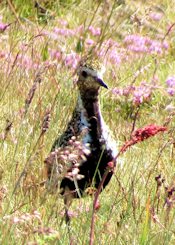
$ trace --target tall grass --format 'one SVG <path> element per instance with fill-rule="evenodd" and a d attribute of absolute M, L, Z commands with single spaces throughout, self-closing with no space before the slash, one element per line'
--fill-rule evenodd
<path fill-rule="evenodd" d="M 137 128 L 150 124 L 166 125 L 169 130 L 134 146 L 119 158 L 115 173 L 109 185 L 99 196 L 99 209 L 95 211 L 94 236 L 94 244 L 174 244 L 175 240 L 174 207 L 174 166 L 174 110 L 175 106 L 173 92 L 174 86 L 170 87 L 171 94 L 167 92 L 168 87 L 166 81 L 169 76 L 175 76 L 174 47 L 174 26 L 175 20 L 173 6 L 173 1 L 157 0 L 153 2 L 133 1 L 67 1 L 45 1 L 40 3 L 47 11 L 42 16 L 32 1 L 3 1 L 1 6 L 0 35 L 0 138 L 0 244 L 69 244 L 69 238 L 65 224 L 62 220 L 64 212 L 62 200 L 58 193 L 51 195 L 47 192 L 42 184 L 45 180 L 44 161 L 50 151 L 53 142 L 64 130 L 76 103 L 77 89 L 75 84 L 76 78 L 75 70 L 80 58 L 89 51 L 93 50 L 106 65 L 105 79 L 110 89 L 106 91 L 101 91 L 101 104 L 104 117 L 120 146 L 131 137 L 131 133 Z M 93 197 L 87 197 L 80 200 L 75 200 L 71 208 L 72 221 L 71 226 L 71 233 L 75 244 L 89 244 L 91 221 L 93 210 Z M 149 94 L 146 98 L 146 92 L 138 95 L 138 91 L 146 91 L 145 86 L 149 88 Z M 135 87 L 135 91 L 131 91 L 131 85 Z M 149 38 L 146 44 L 143 38 Z"/>

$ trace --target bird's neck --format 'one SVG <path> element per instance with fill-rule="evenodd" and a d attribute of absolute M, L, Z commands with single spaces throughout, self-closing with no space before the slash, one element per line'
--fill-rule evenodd
<path fill-rule="evenodd" d="M 98 90 L 86 90 L 84 91 L 80 91 L 79 97 L 78 100 L 79 106 L 84 112 L 85 116 L 89 119 L 91 119 L 91 117 L 97 117 L 95 118 L 100 119 L 101 115 L 100 110 L 99 98 L 98 97 L 99 93 Z"/>
<path fill-rule="evenodd" d="M 103 119 L 101 114 L 99 101 L 98 96 L 98 91 L 85 91 L 87 92 L 80 93 L 78 100 L 78 106 L 81 112 L 81 117 L 85 118 L 89 126 L 91 136 L 92 135 L 94 136 L 92 137 L 100 138 L 102 134 L 102 127 Z"/>

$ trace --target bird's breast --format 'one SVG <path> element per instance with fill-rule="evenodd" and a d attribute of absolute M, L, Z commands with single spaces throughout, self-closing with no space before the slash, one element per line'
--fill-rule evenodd
<path fill-rule="evenodd" d="M 92 137 L 90 133 L 90 123 L 88 121 L 87 117 L 85 116 L 83 112 L 81 112 L 80 117 L 80 131 L 82 136 L 82 140 L 83 144 L 90 144 L 92 141 Z"/>

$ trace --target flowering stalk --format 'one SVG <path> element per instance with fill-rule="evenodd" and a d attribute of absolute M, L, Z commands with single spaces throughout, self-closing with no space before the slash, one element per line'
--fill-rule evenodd
<path fill-rule="evenodd" d="M 159 132 L 163 132 L 167 130 L 167 128 L 163 126 L 151 125 L 149 125 L 142 128 L 136 130 L 132 133 L 131 138 L 129 141 L 126 141 L 119 152 L 123 153 L 124 152 L 131 146 L 135 144 L 143 141 L 149 138 L 150 137 L 154 136 Z M 115 159 L 117 159 L 118 155 L 117 156 Z"/>
<path fill-rule="evenodd" d="M 44 118 L 42 124 L 41 135 L 42 135 L 48 130 L 51 118 L 51 110 L 49 109 L 47 109 L 45 113 Z"/>
<path fill-rule="evenodd" d="M 38 73 L 35 78 L 34 82 L 30 90 L 29 91 L 29 92 L 25 101 L 25 114 L 26 114 L 31 103 L 33 99 L 35 92 L 37 88 L 37 84 L 40 83 L 41 83 L 40 73 Z"/>

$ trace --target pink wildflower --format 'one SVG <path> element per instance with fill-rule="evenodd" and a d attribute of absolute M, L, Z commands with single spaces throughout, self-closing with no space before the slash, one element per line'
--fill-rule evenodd
<path fill-rule="evenodd" d="M 74 69 L 76 68 L 79 62 L 80 58 L 76 53 L 72 52 L 72 53 L 66 55 L 65 61 L 65 65 Z"/>
<path fill-rule="evenodd" d="M 118 54 L 117 50 L 114 50 L 109 53 L 109 58 L 111 62 L 112 63 L 116 65 L 119 65 L 121 62 L 121 57 L 119 53 Z"/>
<path fill-rule="evenodd" d="M 86 42 L 87 45 L 89 46 L 94 45 L 95 42 L 91 39 L 87 39 Z"/>
<path fill-rule="evenodd" d="M 163 13 L 157 12 L 151 12 L 149 15 L 150 18 L 154 21 L 160 21 L 162 19 L 163 15 Z"/>
<path fill-rule="evenodd" d="M 170 87 L 175 87 L 175 76 L 169 76 L 166 81 L 167 86 Z"/>
<path fill-rule="evenodd" d="M 151 95 L 151 91 L 149 87 L 143 86 L 139 86 L 141 87 L 137 87 L 135 91 L 133 93 L 133 100 L 134 104 L 138 105 L 144 102 L 149 100 Z"/>
<path fill-rule="evenodd" d="M 130 85 L 126 87 L 122 88 L 114 88 L 112 91 L 112 93 L 118 97 L 124 96 L 125 97 L 129 98 L 130 101 L 135 105 L 139 105 L 150 100 L 153 88 L 154 90 L 155 88 L 155 86 L 152 86 L 144 81 L 142 82 L 141 82 L 140 86 L 136 86 Z"/>
<path fill-rule="evenodd" d="M 129 96 L 129 94 L 133 93 L 135 91 L 136 87 L 132 85 L 130 85 L 124 88 L 122 93 L 125 97 Z"/>
<path fill-rule="evenodd" d="M 93 36 L 99 36 L 101 33 L 101 29 L 99 28 L 94 28 L 93 26 L 89 26 L 89 30 Z"/>
<path fill-rule="evenodd" d="M 68 24 L 68 22 L 67 21 L 63 19 L 59 19 L 59 24 L 60 22 L 61 26 L 67 26 Z"/>
<path fill-rule="evenodd" d="M 52 59 L 61 60 L 62 56 L 61 52 L 59 52 L 59 51 L 54 49 L 50 49 L 49 52 Z"/>
<path fill-rule="evenodd" d="M 63 29 L 55 27 L 54 29 L 54 33 L 57 33 L 55 34 L 67 37 L 73 36 L 75 34 L 74 30 L 68 29 L 67 28 Z"/>
<path fill-rule="evenodd" d="M 168 85 L 167 91 L 170 96 L 174 96 L 175 94 L 175 76 L 169 76 L 166 81 L 167 87 Z"/>
<path fill-rule="evenodd" d="M 74 29 L 74 31 L 77 35 L 78 32 L 78 34 L 82 34 L 84 30 L 84 26 L 82 25 L 78 26 L 78 27 Z"/>
<path fill-rule="evenodd" d="M 125 45 L 128 50 L 136 53 L 151 53 L 162 54 L 163 50 L 168 48 L 168 43 L 166 42 L 162 42 L 158 40 L 152 40 L 151 38 L 139 35 L 132 34 L 134 35 L 129 35 L 125 37 L 124 42 Z"/>
<path fill-rule="evenodd" d="M 7 27 L 11 25 L 9 24 L 5 24 L 1 22 L 0 23 L 0 32 L 4 32 L 7 28 Z"/>
<path fill-rule="evenodd" d="M 123 95 L 123 90 L 119 88 L 114 88 L 112 91 L 113 94 L 116 95 L 120 96 Z"/>
<path fill-rule="evenodd" d="M 37 63 L 33 62 L 35 61 L 27 55 L 25 54 L 19 54 L 18 57 L 17 63 L 19 66 L 20 67 L 26 70 L 27 71 L 31 69 L 35 69 L 34 70 L 38 68 L 38 67 Z"/>
<path fill-rule="evenodd" d="M 169 46 L 168 42 L 164 40 L 162 44 L 163 49 L 165 49 L 165 50 L 169 48 Z"/>
<path fill-rule="evenodd" d="M 127 46 L 128 50 L 129 50 L 136 53 L 147 53 L 148 52 L 148 48 L 143 44 L 141 44 L 137 43 L 139 44 L 135 44 L 129 45 Z"/>
<path fill-rule="evenodd" d="M 175 88 L 169 87 L 168 89 L 167 87 L 167 92 L 170 96 L 174 96 L 175 94 Z"/>
<path fill-rule="evenodd" d="M 156 40 L 152 40 L 151 44 L 149 48 L 149 52 L 152 53 L 162 54 L 162 49 L 163 51 L 162 46 L 161 42 Z"/>

